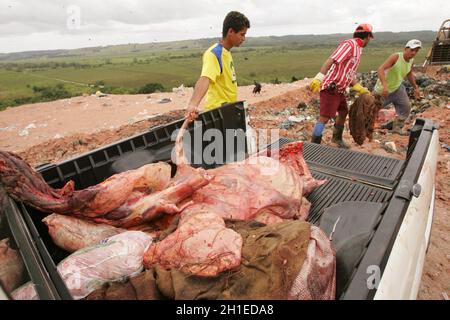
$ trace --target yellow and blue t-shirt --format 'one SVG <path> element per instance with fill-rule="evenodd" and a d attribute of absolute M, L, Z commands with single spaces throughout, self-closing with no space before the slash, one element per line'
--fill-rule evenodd
<path fill-rule="evenodd" d="M 231 53 L 218 42 L 206 50 L 203 55 L 203 65 L 201 75 L 210 79 L 210 82 L 206 98 L 205 107 L 205 112 L 221 106 L 223 103 L 234 102 L 237 100 L 237 85 L 235 69 Z"/>

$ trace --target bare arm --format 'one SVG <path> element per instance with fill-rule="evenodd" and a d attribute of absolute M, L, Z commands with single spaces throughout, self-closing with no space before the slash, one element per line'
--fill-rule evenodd
<path fill-rule="evenodd" d="M 202 76 L 204 77 L 200 77 L 196 83 L 192 96 L 189 103 L 189 106 L 193 106 L 198 107 L 201 101 L 206 94 L 209 86 L 210 79 L 207 77 Z"/>
<path fill-rule="evenodd" d="M 201 76 L 196 83 L 195 87 L 186 112 L 186 118 L 191 118 L 189 119 L 194 120 L 197 116 L 199 112 L 199 105 L 201 101 L 206 94 L 208 90 L 210 79 L 207 77 Z"/>
<path fill-rule="evenodd" d="M 377 69 L 378 76 L 383 87 L 383 95 L 387 96 L 388 92 L 388 86 L 385 74 L 386 70 L 390 69 L 397 61 L 398 60 L 398 56 L 397 54 L 393 54 Z"/>
<path fill-rule="evenodd" d="M 407 77 L 409 81 L 414 88 L 418 88 L 418 84 L 417 86 L 414 75 L 412 71 L 410 71 L 407 75 Z"/>
<path fill-rule="evenodd" d="M 321 68 L 320 71 L 322 74 L 326 75 L 329 70 L 334 62 L 333 59 L 329 58 L 324 62 L 324 63 Z"/>
<path fill-rule="evenodd" d="M 419 99 L 420 97 L 420 90 L 417 84 L 416 83 L 414 75 L 412 71 L 410 71 L 407 75 L 408 80 L 414 88 L 414 93 L 416 98 Z"/>

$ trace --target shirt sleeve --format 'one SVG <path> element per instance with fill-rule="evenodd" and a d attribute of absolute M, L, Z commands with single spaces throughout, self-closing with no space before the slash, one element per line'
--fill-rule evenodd
<path fill-rule="evenodd" d="M 352 53 L 352 49 L 351 45 L 347 42 L 342 42 L 344 43 L 341 43 L 331 56 L 330 58 L 336 62 L 336 63 L 340 63 L 350 57 Z"/>
<path fill-rule="evenodd" d="M 203 63 L 201 75 L 203 78 L 203 76 L 208 78 L 213 82 L 215 82 L 218 76 L 220 76 L 220 66 L 216 56 L 212 53 L 208 51 L 204 53 L 203 58 Z"/>

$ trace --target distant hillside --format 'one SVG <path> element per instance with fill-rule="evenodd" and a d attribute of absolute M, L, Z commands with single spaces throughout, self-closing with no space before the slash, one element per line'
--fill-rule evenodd
<path fill-rule="evenodd" d="M 206 48 L 213 42 L 219 39 L 217 38 L 202 39 L 156 43 L 116 45 L 101 47 L 95 47 L 66 50 L 31 51 L 5 54 L 0 54 L 0 61 L 5 62 L 23 60 L 71 58 L 88 57 L 95 57 L 106 56 L 110 57 L 122 55 L 138 55 L 144 53 L 171 51 L 195 51 Z M 286 47 L 295 47 L 308 48 L 321 46 L 326 47 L 335 45 L 344 39 L 351 37 L 351 34 L 331 34 L 329 35 L 297 35 L 254 37 L 248 37 L 243 49 L 254 47 L 271 47 L 275 46 Z M 436 36 L 436 32 L 432 31 L 416 31 L 412 32 L 401 32 L 397 33 L 389 32 L 383 32 L 375 33 L 375 39 L 371 44 L 372 47 L 383 46 L 402 45 L 410 39 L 415 38 L 420 39 L 424 44 L 424 46 L 429 46 Z"/>

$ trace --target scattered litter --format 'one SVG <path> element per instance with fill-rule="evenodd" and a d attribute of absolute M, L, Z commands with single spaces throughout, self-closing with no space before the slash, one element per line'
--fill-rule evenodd
<path fill-rule="evenodd" d="M 442 148 L 448 149 L 446 150 L 449 151 L 450 151 L 450 145 L 446 144 L 442 144 Z"/>
<path fill-rule="evenodd" d="M 185 84 L 182 84 L 178 87 L 172 88 L 172 92 L 177 93 L 183 93 L 185 88 L 184 85 Z"/>
<path fill-rule="evenodd" d="M 95 94 L 95 96 L 100 97 L 106 97 L 107 95 L 107 94 L 100 92 L 102 91 L 97 91 Z"/>
<path fill-rule="evenodd" d="M 390 141 L 391 142 L 386 142 L 384 145 L 386 151 L 391 152 L 397 152 L 397 150 L 396 146 L 394 142 Z"/>
<path fill-rule="evenodd" d="M 445 301 L 446 299 L 448 302 L 449 298 L 449 297 L 446 292 L 442 292 L 442 295 Z"/>
<path fill-rule="evenodd" d="M 157 102 L 160 104 L 172 102 L 172 99 L 170 98 L 164 98 L 162 99 L 161 99 Z"/>
<path fill-rule="evenodd" d="M 280 129 L 288 129 L 292 127 L 295 123 L 289 120 L 286 120 L 282 122 L 279 126 Z"/>
<path fill-rule="evenodd" d="M 61 134 L 57 133 L 53 138 L 55 139 L 59 139 L 63 137 Z"/>
<path fill-rule="evenodd" d="M 23 130 L 19 132 L 19 136 L 23 137 L 24 136 L 28 136 L 29 134 L 28 130 L 26 129 Z"/>
<path fill-rule="evenodd" d="M 289 121 L 294 122 L 304 122 L 302 121 L 306 120 L 306 118 L 302 116 L 298 117 L 294 116 L 289 116 L 288 119 Z"/>
<path fill-rule="evenodd" d="M 16 129 L 17 128 L 14 124 L 13 126 L 11 126 L 0 128 L 0 132 L 5 131 L 12 131 Z"/>

